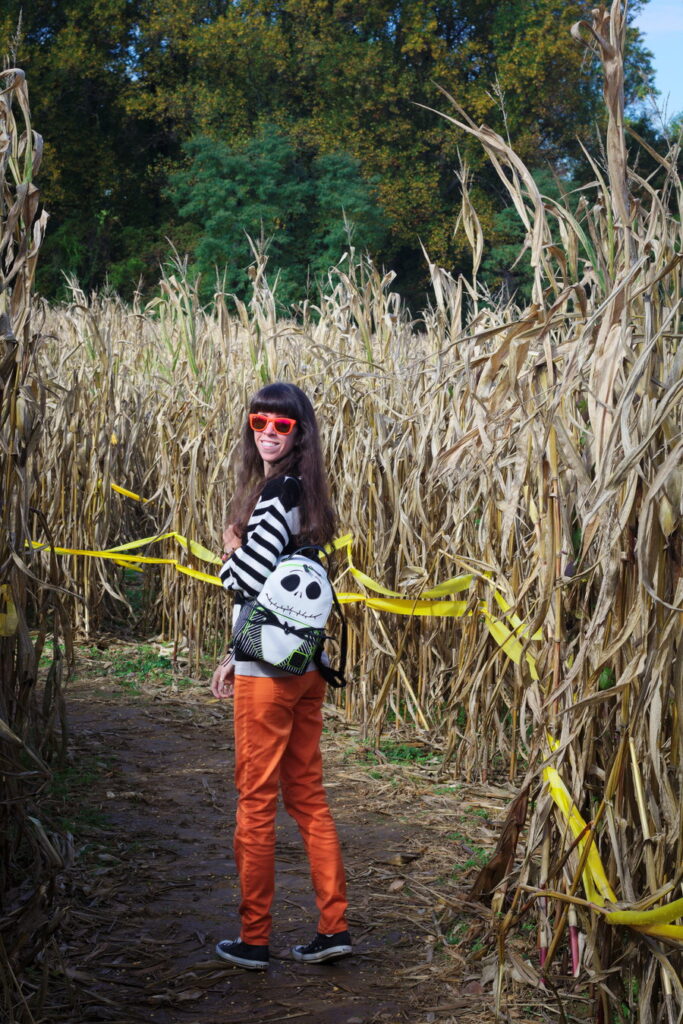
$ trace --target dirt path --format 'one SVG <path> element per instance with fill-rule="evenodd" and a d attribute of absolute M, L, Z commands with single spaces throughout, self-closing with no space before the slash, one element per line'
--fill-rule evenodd
<path fill-rule="evenodd" d="M 71 905 L 62 929 L 61 956 L 76 1010 L 63 1008 L 50 1019 L 85 1024 L 98 1021 L 203 1024 L 264 1024 L 291 1020 L 301 1024 L 358 1024 L 487 1019 L 490 997 L 480 979 L 481 963 L 465 961 L 483 927 L 468 910 L 461 887 L 497 834 L 487 814 L 498 816 L 507 798 L 494 789 L 471 806 L 473 839 L 460 832 L 466 805 L 457 784 L 437 780 L 430 764 L 377 762 L 333 706 L 327 710 L 325 741 L 326 784 L 342 841 L 348 876 L 354 956 L 337 964 L 315 967 L 294 962 L 289 947 L 312 936 L 316 917 L 306 861 L 296 826 L 281 809 L 277 819 L 277 881 L 270 969 L 263 973 L 242 971 L 220 962 L 212 953 L 217 940 L 239 934 L 238 895 L 231 845 L 235 797 L 232 781 L 233 750 L 228 706 L 209 701 L 206 688 L 144 686 L 140 693 L 128 693 L 114 680 L 111 661 L 100 664 L 83 663 L 67 699 L 73 740 L 64 801 L 73 816 L 77 857 L 65 883 Z"/>

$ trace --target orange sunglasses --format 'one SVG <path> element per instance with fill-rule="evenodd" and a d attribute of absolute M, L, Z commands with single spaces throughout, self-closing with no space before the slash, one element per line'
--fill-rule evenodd
<path fill-rule="evenodd" d="M 260 432 L 264 431 L 269 423 L 272 423 L 275 431 L 280 435 L 289 435 L 297 422 L 296 419 L 268 414 L 249 413 L 249 425 L 254 432 Z"/>

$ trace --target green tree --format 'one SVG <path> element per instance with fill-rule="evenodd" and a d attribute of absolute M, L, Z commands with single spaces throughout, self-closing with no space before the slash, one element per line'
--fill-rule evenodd
<path fill-rule="evenodd" d="M 317 157 L 312 166 L 315 205 L 312 211 L 308 257 L 311 270 L 322 277 L 337 262 L 351 242 L 357 250 L 368 251 L 376 257 L 385 248 L 390 227 L 388 219 L 372 194 L 372 188 L 378 184 L 378 178 L 368 184 L 361 176 L 360 162 L 346 153 L 337 152 Z"/>
<path fill-rule="evenodd" d="M 482 263 L 483 274 L 492 289 L 498 289 L 504 299 L 517 297 L 520 302 L 530 300 L 533 281 L 533 272 L 528 261 L 523 258 L 518 261 L 524 245 L 526 230 L 513 204 L 509 205 L 493 215 L 493 242 L 489 242 Z M 563 195 L 568 196 L 572 189 L 572 182 L 566 178 L 561 184 L 555 176 L 546 169 L 534 171 L 533 176 L 542 196 L 559 202 Z"/>
<path fill-rule="evenodd" d="M 22 5 L 25 18 L 20 54 L 29 75 L 36 120 L 48 140 L 42 191 L 53 218 L 41 267 L 41 285 L 54 291 L 64 268 L 77 272 L 86 285 L 101 282 L 107 272 L 122 287 L 153 267 L 170 237 L 181 250 L 195 239 L 202 219 L 178 221 L 165 186 L 169 175 L 186 167 L 182 144 L 201 135 L 239 152 L 270 123 L 287 137 L 310 178 L 314 161 L 342 152 L 355 162 L 390 226 L 379 255 L 399 273 L 397 284 L 417 301 L 425 270 L 420 241 L 434 259 L 457 272 L 470 258 L 452 231 L 459 205 L 458 167 L 462 155 L 474 171 L 478 208 L 485 230 L 494 232 L 493 214 L 501 207 L 500 188 L 478 145 L 426 108 L 448 108 L 435 83 L 445 88 L 472 117 L 509 137 L 517 152 L 534 167 L 549 165 L 561 171 L 581 159 L 580 141 L 589 141 L 603 113 L 599 72 L 569 35 L 571 23 L 590 16 L 590 0 L 288 0 L 64 0 L 6 1 L 0 19 L 0 35 L 6 50 Z M 637 31 L 631 31 L 628 72 L 629 98 L 634 98 L 653 71 Z"/>
<path fill-rule="evenodd" d="M 227 289 L 243 297 L 250 290 L 247 269 L 253 259 L 248 238 L 257 239 L 264 235 L 269 241 L 269 263 L 279 274 L 278 297 L 288 303 L 303 297 L 310 274 L 323 273 L 339 260 L 351 235 L 357 248 L 379 251 L 386 235 L 386 221 L 359 173 L 358 162 L 344 154 L 333 154 L 312 160 L 296 149 L 288 136 L 268 124 L 257 135 L 239 147 L 202 136 L 185 145 L 189 166 L 171 175 L 169 191 L 181 217 L 190 222 L 194 239 L 193 252 L 195 269 L 203 274 L 203 292 L 208 298 L 213 293 L 216 268 Z"/>
<path fill-rule="evenodd" d="M 34 123 L 45 139 L 45 151 L 41 171 L 41 192 L 51 218 L 37 277 L 39 290 L 54 295 L 64 287 L 64 274 L 75 274 L 87 288 L 102 283 L 107 275 L 124 290 L 131 290 L 140 274 L 156 264 L 164 249 L 150 234 L 150 221 L 159 220 L 163 207 L 156 167 L 163 151 L 158 124 L 129 112 L 130 94 L 138 89 L 134 70 L 141 3 L 136 0 L 38 0 L 7 0 L 0 16 L 0 44 L 5 54 L 14 51 L 16 61 L 26 72 L 31 98 Z M 166 145 L 166 153 L 174 152 L 174 145 Z"/>
<path fill-rule="evenodd" d="M 461 153 L 476 172 L 484 225 L 491 227 L 500 189 L 478 146 L 421 105 L 445 109 L 448 105 L 433 83 L 443 86 L 474 118 L 509 136 L 517 151 L 534 166 L 550 162 L 556 169 L 581 156 L 580 142 L 591 138 L 602 111 L 600 74 L 569 34 L 571 23 L 590 14 L 593 0 L 507 0 L 497 3 L 481 0 L 365 0 L 241 0 L 239 5 L 186 0 L 179 15 L 177 0 L 156 0 L 141 22 L 141 37 L 149 42 L 140 58 L 139 78 L 149 85 L 137 95 L 138 109 L 161 120 L 182 118 L 182 131 L 233 141 L 252 137 L 266 119 L 286 131 L 298 148 L 325 155 L 342 150 L 358 160 L 365 180 L 378 178 L 377 197 L 392 226 L 382 258 L 399 271 L 399 286 L 416 295 L 424 269 L 420 240 L 436 260 L 456 269 L 469 259 L 452 232 L 460 197 L 455 173 Z M 635 33 L 631 52 L 639 70 L 649 69 Z M 631 73 L 628 85 L 634 97 L 636 78 Z"/>

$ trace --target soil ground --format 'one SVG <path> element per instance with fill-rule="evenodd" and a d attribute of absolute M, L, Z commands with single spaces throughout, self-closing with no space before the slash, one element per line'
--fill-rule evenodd
<path fill-rule="evenodd" d="M 213 701 L 206 683 L 148 669 L 155 656 L 160 667 L 165 659 L 150 648 L 118 643 L 83 651 L 68 691 L 69 765 L 59 778 L 54 811 L 74 834 L 74 861 L 61 880 L 68 909 L 59 932 L 59 954 L 65 987 L 60 1005 L 53 1004 L 49 1020 L 79 1024 L 109 1021 L 118 1024 L 273 1024 L 290 1020 L 300 1024 L 387 1024 L 493 1020 L 491 982 L 495 971 L 483 906 L 467 901 L 467 887 L 493 846 L 512 791 L 490 787 L 470 788 L 442 773 L 439 757 L 422 744 L 394 740 L 371 749 L 332 703 L 326 707 L 324 742 L 326 786 L 342 843 L 347 871 L 354 956 L 332 965 L 313 966 L 296 963 L 289 948 L 313 936 L 316 915 L 305 856 L 296 826 L 280 808 L 277 820 L 277 881 L 270 969 L 254 973 L 232 967 L 214 957 L 215 942 L 239 935 L 238 888 L 231 847 L 235 802 L 230 702 Z M 507 1006 L 512 1020 L 530 1019 L 521 1008 Z"/>

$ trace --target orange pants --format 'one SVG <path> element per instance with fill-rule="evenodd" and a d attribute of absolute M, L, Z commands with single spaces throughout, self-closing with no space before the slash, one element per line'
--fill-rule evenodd
<path fill-rule="evenodd" d="M 280 783 L 285 808 L 297 823 L 305 844 L 319 914 L 318 932 L 329 934 L 347 930 L 345 915 L 347 907 L 344 871 L 338 837 L 323 788 L 320 743 L 322 728 L 322 704 L 326 683 L 318 672 L 314 671 L 301 676 L 278 678 L 236 676 L 234 693 L 235 781 L 239 796 L 234 841 L 234 853 L 241 884 L 241 940 L 249 944 L 268 944 L 272 921 L 270 912 L 274 891 L 275 852 L 275 819 L 278 788 Z"/>

